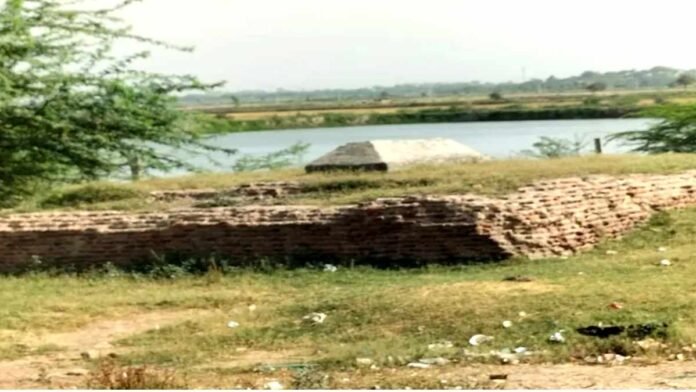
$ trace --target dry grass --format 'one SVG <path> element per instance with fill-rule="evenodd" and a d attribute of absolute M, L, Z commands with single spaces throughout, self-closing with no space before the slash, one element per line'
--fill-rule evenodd
<path fill-rule="evenodd" d="M 174 370 L 157 370 L 153 368 L 145 366 L 120 366 L 110 360 L 99 362 L 98 367 L 89 374 L 87 382 L 87 387 L 91 389 L 124 390 L 144 390 L 189 389 L 185 382 L 178 376 Z"/>
<path fill-rule="evenodd" d="M 156 190 L 217 188 L 221 189 L 248 183 L 270 181 L 290 181 L 299 182 L 305 190 L 302 194 L 273 202 L 284 204 L 334 205 L 371 200 L 380 197 L 390 197 L 419 194 L 431 195 L 473 193 L 500 197 L 536 180 L 598 174 L 614 175 L 672 173 L 696 169 L 696 154 L 665 154 L 652 156 L 628 155 L 607 155 L 547 160 L 518 159 L 498 160 L 476 164 L 457 164 L 430 166 L 415 166 L 388 173 L 346 172 L 342 173 L 308 174 L 298 168 L 264 172 L 200 174 L 171 178 L 145 180 L 133 183 L 94 183 L 62 188 L 29 200 L 14 211 L 30 211 L 44 209 L 96 209 L 159 210 L 180 206 L 177 204 L 149 203 L 146 196 L 148 192 Z"/>

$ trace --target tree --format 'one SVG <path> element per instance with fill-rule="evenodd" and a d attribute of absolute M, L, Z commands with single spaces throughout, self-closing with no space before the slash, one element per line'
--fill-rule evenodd
<path fill-rule="evenodd" d="M 85 10 L 71 8 L 77 3 L 58 0 L 6 0 L 0 3 L 0 195 L 16 195 L 39 182 L 72 181 L 110 176 L 132 167 L 134 177 L 149 169 L 191 168 L 189 164 L 167 151 L 178 149 L 199 153 L 214 150 L 233 151 L 205 145 L 194 116 L 177 109 L 173 93 L 211 89 L 217 85 L 203 83 L 192 76 L 173 76 L 143 72 L 134 67 L 134 62 L 148 56 L 148 51 L 137 52 L 121 58 L 115 57 L 111 50 L 115 42 L 126 39 L 146 44 L 186 50 L 133 34 L 115 13 L 138 0 L 122 0 L 112 8 Z"/>
<path fill-rule="evenodd" d="M 549 137 L 544 136 L 540 137 L 538 141 L 533 144 L 533 149 L 523 150 L 521 153 L 526 156 L 538 158 L 558 158 L 572 156 L 577 156 L 581 155 L 582 151 L 586 149 L 588 145 L 587 141 L 583 138 L 576 135 L 573 140 Z"/>
<path fill-rule="evenodd" d="M 663 119 L 658 123 L 652 126 L 648 130 L 623 132 L 612 135 L 610 139 L 623 141 L 627 145 L 633 147 L 633 151 L 651 153 L 651 154 L 672 152 L 683 153 L 696 153 L 696 107 L 689 105 L 672 105 L 643 111 L 644 116 Z"/>
<path fill-rule="evenodd" d="M 607 86 L 605 83 L 601 82 L 593 82 L 585 87 L 587 90 L 593 93 L 606 90 Z"/>
<path fill-rule="evenodd" d="M 499 92 L 495 91 L 497 92 L 491 92 L 493 93 L 489 94 L 489 98 L 494 101 L 499 101 L 503 100 L 503 95 Z"/>
<path fill-rule="evenodd" d="M 696 83 L 696 78 L 688 74 L 681 74 L 676 80 L 674 83 L 675 86 L 681 86 L 685 89 L 692 84 Z"/>

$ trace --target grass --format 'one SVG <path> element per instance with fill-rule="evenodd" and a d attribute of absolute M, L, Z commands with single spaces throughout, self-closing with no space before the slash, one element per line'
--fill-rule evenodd
<path fill-rule="evenodd" d="M 126 351 L 116 359 L 119 366 L 144 366 L 172 369 L 186 375 L 192 386 L 220 387 L 251 377 L 256 379 L 289 371 L 298 383 L 317 383 L 325 379 L 300 372 L 360 374 L 355 358 L 371 358 L 378 367 L 403 368 L 406 363 L 425 357 L 444 357 L 456 362 L 472 361 L 497 362 L 497 358 L 467 358 L 462 349 L 480 353 L 523 346 L 536 353 L 525 362 L 571 362 L 606 353 L 617 353 L 651 359 L 665 359 L 696 342 L 696 298 L 692 291 L 695 268 L 696 208 L 658 215 L 647 225 L 619 242 L 608 242 L 591 252 L 566 259 L 524 260 L 448 267 L 434 266 L 418 269 L 384 270 L 369 268 L 340 268 L 335 274 L 318 269 L 280 269 L 265 273 L 243 270 L 165 280 L 125 274 L 49 275 L 40 274 L 0 278 L 0 330 L 16 335 L 15 342 L 36 333 L 76 330 L 98 320 L 133 318 L 145 313 L 200 309 L 200 315 L 119 340 L 116 346 Z M 579 335 L 574 329 L 602 322 L 606 325 L 663 322 L 670 324 L 666 336 L 656 336 L 666 347 L 646 352 L 625 335 L 607 340 Z M 468 341 L 472 335 L 483 333 L 496 338 L 482 347 L 470 347 Z M 0 344 L 0 359 L 31 355 L 29 349 L 18 353 Z M 302 320 L 310 312 L 327 313 L 326 322 L 315 325 Z M 547 338 L 557 330 L 565 330 L 566 344 L 554 344 Z M 451 341 L 455 347 L 432 351 L 427 345 L 444 341 Z M 520 275 L 532 277 L 532 282 L 507 282 L 503 278 Z M 672 267 L 658 267 L 659 259 L 670 258 Z M 233 330 L 226 325 L 232 319 L 241 325 Z M 623 304 L 622 310 L 608 307 L 614 301 Z M 504 319 L 514 322 L 509 330 L 502 327 Z M 276 371 L 262 365 L 271 363 Z"/>
<path fill-rule="evenodd" d="M 446 194 L 475 193 L 500 197 L 536 180 L 574 176 L 583 176 L 595 174 L 624 175 L 635 173 L 672 173 L 696 169 L 696 154 L 665 154 L 652 156 L 628 155 L 613 155 L 590 156 L 549 160 L 516 159 L 498 160 L 476 164 L 460 164 L 411 167 L 388 173 L 351 172 L 322 174 L 306 174 L 300 169 L 286 169 L 263 172 L 241 173 L 201 174 L 171 178 L 146 180 L 130 183 L 93 183 L 65 187 L 50 191 L 27 201 L 13 211 L 33 211 L 49 209 L 93 209 L 156 210 L 178 207 L 177 203 L 161 203 L 149 202 L 146 196 L 149 191 L 160 190 L 214 188 L 221 189 L 252 182 L 275 181 L 294 181 L 302 183 L 303 194 L 272 201 L 281 204 L 338 205 L 371 200 L 378 197 L 389 197 L 420 194 Z"/>

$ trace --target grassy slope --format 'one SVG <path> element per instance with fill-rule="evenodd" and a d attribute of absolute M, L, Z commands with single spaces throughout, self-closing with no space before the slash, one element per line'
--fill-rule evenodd
<path fill-rule="evenodd" d="M 566 361 L 609 352 L 663 358 L 696 340 L 696 301 L 692 292 L 692 276 L 696 275 L 696 265 L 693 261 L 696 210 L 692 209 L 659 216 L 647 226 L 620 242 L 608 243 L 591 252 L 564 260 L 516 260 L 495 264 L 389 271 L 361 268 L 330 273 L 314 270 L 279 270 L 268 273 L 245 271 L 169 280 L 136 279 L 125 276 L 33 276 L 0 278 L 0 332 L 21 337 L 44 331 L 69 331 L 95 320 L 135 317 L 140 313 L 186 309 L 205 309 L 210 314 L 122 340 L 119 345 L 133 350 L 117 360 L 124 363 L 145 363 L 173 367 L 197 380 L 197 386 L 214 386 L 250 372 L 250 365 L 236 362 L 250 351 L 257 352 L 258 363 L 274 357 L 282 362 L 299 362 L 319 365 L 318 370 L 330 372 L 353 368 L 356 357 L 372 358 L 381 366 L 389 367 L 424 357 L 442 356 L 457 361 L 463 360 L 461 348 L 482 352 L 520 346 L 542 353 L 528 361 Z M 573 329 L 593 323 L 638 323 L 653 321 L 671 323 L 666 350 L 645 354 L 627 337 L 604 340 L 581 336 Z M 17 338 L 0 342 L 0 358 L 20 357 L 33 351 L 16 345 Z M 494 341 L 480 348 L 468 347 L 469 336 L 479 333 L 495 336 Z M 324 324 L 313 326 L 299 322 L 309 312 L 325 312 L 328 316 Z M 443 340 L 453 341 L 455 348 L 438 352 L 429 352 L 426 345 Z M 553 344 L 548 341 L 549 334 L 565 328 L 567 344 Z M 503 277 L 522 274 L 535 278 L 530 283 L 502 282 Z M 671 258 L 672 267 L 658 267 L 659 259 Z M 608 305 L 616 300 L 625 306 L 620 310 L 609 309 Z M 242 325 L 233 330 L 226 327 L 228 320 L 235 320 Z M 514 321 L 512 329 L 501 328 L 502 320 Z M 669 249 L 662 254 L 656 248 L 664 246 Z M 254 313 L 247 308 L 252 303 L 257 307 Z M 606 255 L 608 249 L 615 250 L 617 255 Z M 520 318 L 519 311 L 527 312 L 527 317 Z"/>
<path fill-rule="evenodd" d="M 286 199 L 276 200 L 275 203 L 325 205 L 350 203 L 384 197 L 418 194 L 453 194 L 470 192 L 489 195 L 502 195 L 539 179 L 598 174 L 623 175 L 633 173 L 671 173 L 696 169 L 696 154 L 668 154 L 656 156 L 623 155 L 619 156 L 604 155 L 552 160 L 536 160 L 526 159 L 493 161 L 485 163 L 412 167 L 389 173 L 351 173 L 307 174 L 297 169 L 255 173 L 201 174 L 173 178 L 146 180 L 134 183 L 113 184 L 97 183 L 72 186 L 51 191 L 30 200 L 18 207 L 15 211 L 28 211 L 51 208 L 103 209 L 107 208 L 139 210 L 168 209 L 174 205 L 148 203 L 146 199 L 147 192 L 161 189 L 222 188 L 253 182 L 266 181 L 297 181 L 304 185 L 306 193 Z"/>

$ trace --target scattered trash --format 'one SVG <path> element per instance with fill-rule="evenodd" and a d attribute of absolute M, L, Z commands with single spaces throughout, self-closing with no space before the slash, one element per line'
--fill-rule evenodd
<path fill-rule="evenodd" d="M 258 307 L 254 304 L 252 304 L 248 306 L 249 313 L 250 312 L 254 312 L 257 308 Z"/>
<path fill-rule="evenodd" d="M 617 255 L 618 253 L 617 251 L 613 250 L 607 250 L 606 253 L 606 255 Z"/>
<path fill-rule="evenodd" d="M 564 330 L 561 330 L 554 333 L 549 337 L 549 341 L 551 342 L 558 343 L 563 343 L 566 341 L 564 336 L 563 335 Z"/>
<path fill-rule="evenodd" d="M 330 264 L 325 264 L 324 267 L 324 271 L 327 272 L 332 272 L 332 273 L 337 271 L 338 269 L 338 267 L 334 265 Z"/>
<path fill-rule="evenodd" d="M 452 342 L 450 341 L 444 341 L 440 342 L 431 344 L 428 345 L 428 349 L 432 351 L 448 349 L 453 347 L 454 346 Z"/>
<path fill-rule="evenodd" d="M 656 250 L 659 252 L 665 252 L 669 249 L 666 247 L 660 247 Z"/>
<path fill-rule="evenodd" d="M 413 368 L 426 369 L 431 367 L 431 365 L 418 362 L 412 362 L 408 364 L 407 363 L 407 367 Z"/>
<path fill-rule="evenodd" d="M 617 310 L 623 309 L 623 304 L 616 302 L 614 302 L 608 305 L 609 308 Z"/>
<path fill-rule="evenodd" d="M 230 321 L 227 323 L 227 327 L 230 328 L 235 329 L 233 328 L 237 328 L 241 325 L 238 322 L 234 321 Z"/>
<path fill-rule="evenodd" d="M 472 336 L 469 340 L 469 344 L 473 346 L 478 346 L 485 343 L 493 340 L 494 338 L 493 337 L 481 334 L 479 334 Z"/>
<path fill-rule="evenodd" d="M 274 380 L 265 383 L 263 388 L 266 390 L 283 390 L 284 388 L 284 386 L 279 382 Z"/>
<path fill-rule="evenodd" d="M 506 277 L 502 280 L 504 281 L 515 282 L 532 282 L 535 280 L 531 277 L 522 275 L 516 275 L 518 276 L 512 276 Z"/>
<path fill-rule="evenodd" d="M 527 353 L 527 348 L 525 347 L 518 347 L 513 350 L 516 354 L 522 354 Z"/>
<path fill-rule="evenodd" d="M 325 320 L 327 316 L 325 313 L 318 313 L 314 312 L 307 315 L 303 317 L 303 320 L 310 321 L 316 324 L 322 324 Z"/>
<path fill-rule="evenodd" d="M 592 326 L 577 328 L 576 331 L 582 335 L 596 337 L 603 339 L 613 336 L 619 335 L 626 332 L 629 337 L 636 339 L 642 339 L 654 334 L 665 335 L 668 324 L 664 323 L 660 324 L 656 323 L 647 323 L 625 326 Z"/>
<path fill-rule="evenodd" d="M 659 265 L 665 267 L 670 266 L 672 265 L 671 261 L 667 259 L 664 259 L 659 262 Z"/>
<path fill-rule="evenodd" d="M 523 311 L 522 311 L 518 313 L 518 315 L 520 318 L 524 318 L 527 317 L 527 313 Z"/>
<path fill-rule="evenodd" d="M 513 325 L 512 321 L 506 320 L 502 322 L 502 326 L 507 329 L 507 328 L 511 328 Z"/>
<path fill-rule="evenodd" d="M 436 365 L 441 366 L 446 365 L 450 363 L 450 360 L 449 360 L 445 358 L 440 357 L 436 358 L 423 358 L 418 361 L 420 363 L 430 365 Z"/>
<path fill-rule="evenodd" d="M 360 366 L 369 366 L 373 364 L 373 360 L 369 358 L 356 358 L 356 364 Z"/>
<path fill-rule="evenodd" d="M 508 376 L 507 374 L 493 374 L 489 375 L 489 380 L 507 380 Z"/>

